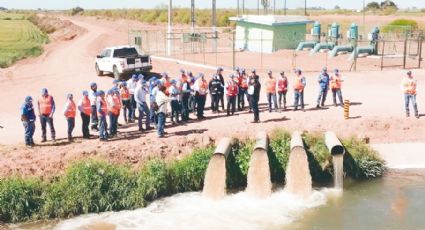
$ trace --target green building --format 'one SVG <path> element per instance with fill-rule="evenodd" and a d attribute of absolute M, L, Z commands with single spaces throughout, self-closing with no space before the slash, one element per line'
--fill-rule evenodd
<path fill-rule="evenodd" d="M 258 52 L 271 53 L 281 49 L 295 49 L 301 41 L 305 41 L 305 35 L 307 32 L 307 24 L 314 23 L 305 17 L 299 16 L 279 16 L 269 15 L 261 16 L 246 15 L 239 17 L 232 17 L 229 19 L 236 22 L 236 38 L 235 47 L 237 49 Z"/>

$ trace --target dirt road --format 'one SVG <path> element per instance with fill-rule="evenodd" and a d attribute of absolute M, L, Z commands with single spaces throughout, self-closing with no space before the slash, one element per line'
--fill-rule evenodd
<path fill-rule="evenodd" d="M 93 154 L 117 162 L 129 162 L 136 165 L 153 155 L 167 158 L 167 156 L 179 157 L 194 145 L 203 144 L 223 136 L 252 136 L 260 130 L 271 130 L 277 128 L 285 128 L 291 130 L 307 130 L 311 132 L 318 131 L 332 130 L 341 136 L 369 136 L 373 143 L 423 141 L 425 137 L 425 117 L 405 119 L 402 96 L 399 85 L 405 70 L 395 70 L 380 72 L 368 72 L 344 73 L 343 96 L 355 104 L 351 108 L 351 119 L 344 121 L 342 109 L 331 106 L 321 110 L 314 109 L 318 88 L 316 81 L 317 73 L 308 73 L 305 100 L 307 104 L 307 112 L 286 111 L 281 113 L 262 112 L 260 116 L 261 124 L 251 124 L 252 116 L 245 111 L 233 117 L 226 117 L 223 113 L 217 116 L 207 111 L 208 120 L 168 128 L 169 138 L 158 141 L 154 132 L 143 134 L 138 133 L 135 126 L 123 127 L 118 139 L 102 144 L 95 140 L 84 141 L 79 139 L 71 145 L 62 140 L 55 144 L 50 143 L 31 149 L 23 148 L 23 128 L 19 118 L 19 109 L 26 95 L 32 95 L 36 100 L 39 96 L 41 88 L 46 87 L 55 98 L 57 109 L 54 119 L 58 138 L 66 138 L 66 122 L 62 114 L 66 93 L 73 93 L 78 100 L 83 89 L 88 89 L 89 83 L 94 81 L 98 83 L 100 89 L 111 88 L 112 77 L 97 77 L 93 67 L 94 56 L 105 46 L 127 43 L 126 21 L 112 21 L 76 18 L 71 18 L 72 23 L 88 30 L 72 40 L 56 42 L 48 45 L 44 54 L 37 58 L 23 61 L 10 68 L 1 70 L 0 87 L 0 96 L 3 105 L 0 115 L 0 141 L 1 145 L 15 145 L 0 147 L 0 175 L 14 173 L 43 175 L 60 171 L 71 161 Z M 203 72 L 210 74 L 209 70 L 180 65 L 174 62 L 154 61 L 154 71 L 159 72 L 166 71 L 175 76 L 180 68 L 190 69 L 194 72 Z M 425 82 L 423 78 L 425 70 L 414 70 L 419 86 L 418 102 L 423 116 L 425 99 Z M 77 117 L 74 135 L 81 136 L 81 120 Z M 34 140 L 39 143 L 41 135 L 41 129 L 38 122 Z M 293 104 L 292 90 L 288 94 L 288 103 Z M 249 69 L 249 65 L 259 60 L 246 60 L 245 66 Z M 328 95 L 327 105 L 332 104 L 332 96 Z M 264 92 L 261 96 L 261 102 L 266 103 Z M 313 58 L 304 61 L 314 63 Z M 264 77 L 264 73 L 259 74 Z"/>

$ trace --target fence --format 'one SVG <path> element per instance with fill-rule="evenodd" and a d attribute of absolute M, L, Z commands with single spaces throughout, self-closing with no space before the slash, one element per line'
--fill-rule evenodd
<path fill-rule="evenodd" d="M 129 30 L 129 44 L 137 45 L 145 53 L 158 56 L 166 56 L 186 61 L 215 66 L 222 66 L 230 69 L 238 67 L 263 71 L 269 70 L 276 71 L 291 71 L 295 68 L 300 68 L 306 71 L 318 71 L 324 66 L 347 71 L 364 70 L 382 70 L 386 68 L 421 68 L 423 41 L 423 32 L 417 32 L 401 35 L 397 33 L 382 33 L 378 44 L 377 55 L 357 58 L 353 60 L 349 59 L 350 55 L 339 55 L 335 57 L 330 57 L 326 50 L 313 54 L 308 51 L 297 52 L 293 49 L 277 49 L 276 47 L 291 40 L 298 42 L 299 38 L 291 38 L 292 35 L 281 35 L 277 37 L 271 38 L 266 34 L 260 33 L 254 38 L 249 38 L 250 47 L 241 45 L 246 43 L 245 38 L 238 38 L 230 28 L 219 28 L 218 33 L 213 33 L 211 28 L 197 28 L 196 33 L 191 33 L 186 29 L 178 29 L 170 34 L 163 30 L 139 30 L 135 29 Z M 370 46 L 370 41 L 362 39 L 357 42 L 357 46 Z M 347 38 L 342 38 L 338 40 L 339 45 L 349 44 Z M 169 40 L 171 44 L 170 56 L 166 51 Z M 322 43 L 331 43 L 324 37 Z M 253 49 L 257 52 L 248 51 Z"/>

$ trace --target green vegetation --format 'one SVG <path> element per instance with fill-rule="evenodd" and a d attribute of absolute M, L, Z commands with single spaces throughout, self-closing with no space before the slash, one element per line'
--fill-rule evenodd
<path fill-rule="evenodd" d="M 0 222 L 15 222 L 46 218 L 70 217 L 76 215 L 94 212 L 115 211 L 143 207 L 149 202 L 160 197 L 188 191 L 198 191 L 202 189 L 204 177 L 209 161 L 214 151 L 214 145 L 204 148 L 195 150 L 184 158 L 167 163 L 159 159 L 151 159 L 138 171 L 132 171 L 129 166 L 116 165 L 102 161 L 92 160 L 77 162 L 67 169 L 64 174 L 56 177 L 49 181 L 42 181 L 41 179 L 12 177 L 0 180 Z M 365 179 L 381 176 L 385 170 L 384 163 L 372 149 L 358 139 L 342 140 L 346 150 L 344 161 L 344 170 L 347 175 L 355 179 Z M 255 141 L 247 139 L 242 141 L 234 139 L 232 149 L 226 162 L 227 172 L 227 189 L 239 189 L 245 187 L 250 159 Z M 304 138 L 311 172 L 313 180 L 317 182 L 330 182 L 332 163 L 322 137 L 305 133 Z M 283 184 L 290 151 L 290 135 L 287 131 L 277 130 L 270 135 L 270 147 L 268 151 L 271 178 L 274 183 Z"/>
<path fill-rule="evenodd" d="M 48 40 L 47 36 L 40 31 L 36 26 L 29 21 L 24 19 L 22 15 L 18 14 L 0 14 L 0 67 L 3 68 L 9 66 L 18 60 L 28 57 L 33 56 L 39 56 L 42 52 L 42 45 L 46 43 Z"/>
<path fill-rule="evenodd" d="M 407 19 L 396 19 L 387 25 L 382 28 L 382 32 L 387 33 L 404 33 L 413 30 L 418 29 L 418 24 L 415 20 Z"/>

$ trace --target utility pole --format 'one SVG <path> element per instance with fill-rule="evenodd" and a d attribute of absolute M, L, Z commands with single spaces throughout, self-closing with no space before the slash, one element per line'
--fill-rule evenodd
<path fill-rule="evenodd" d="M 260 15 L 260 1 L 262 0 L 258 0 L 257 3 L 257 15 Z"/>
<path fill-rule="evenodd" d="M 240 14 L 240 2 L 241 1 L 237 0 L 237 15 L 239 18 Z"/>
<path fill-rule="evenodd" d="M 244 16 L 245 12 L 245 0 L 242 0 L 242 13 Z"/>
<path fill-rule="evenodd" d="M 307 16 L 307 0 L 305 0 L 305 16 Z"/>
<path fill-rule="evenodd" d="M 216 0 L 212 0 L 212 23 L 213 37 L 213 52 L 217 52 L 217 30 L 216 25 L 217 27 L 216 20 Z"/>
<path fill-rule="evenodd" d="M 273 5 L 273 15 L 276 15 L 276 0 L 274 0 Z"/>
<path fill-rule="evenodd" d="M 191 0 L 191 33 L 193 34 L 195 31 L 195 0 Z"/>
<path fill-rule="evenodd" d="M 284 0 L 284 14 L 286 17 L 287 13 L 287 0 Z"/>
<path fill-rule="evenodd" d="M 365 0 L 363 0 L 363 36 L 366 36 L 366 32 L 365 19 L 366 10 L 365 5 Z"/>
<path fill-rule="evenodd" d="M 172 55 L 172 0 L 169 0 L 168 11 L 168 22 L 167 39 L 167 55 L 170 56 Z"/>

